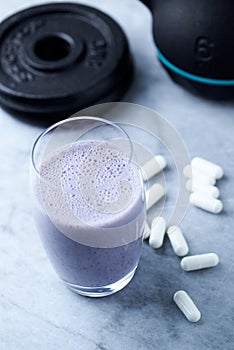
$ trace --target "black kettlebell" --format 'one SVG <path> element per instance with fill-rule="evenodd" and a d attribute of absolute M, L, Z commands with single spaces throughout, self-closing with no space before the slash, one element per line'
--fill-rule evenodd
<path fill-rule="evenodd" d="M 153 34 L 158 58 L 174 80 L 187 88 L 204 96 L 218 98 L 234 97 L 234 0 L 224 0 L 220 1 L 208 0 L 141 0 L 151 10 L 153 17 Z"/>

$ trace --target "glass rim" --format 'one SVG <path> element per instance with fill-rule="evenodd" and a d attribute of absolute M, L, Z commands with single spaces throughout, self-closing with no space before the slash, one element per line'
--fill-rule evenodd
<path fill-rule="evenodd" d="M 130 147 L 130 151 L 128 163 L 129 164 L 132 158 L 133 154 L 133 145 L 131 140 L 129 136 L 125 130 L 120 126 L 116 123 L 110 121 L 106 119 L 98 117 L 86 116 L 72 116 L 53 124 L 40 133 L 34 142 L 33 145 L 31 152 L 31 161 L 33 168 L 37 175 L 41 178 L 40 170 L 38 168 L 35 158 L 35 152 L 37 148 L 39 145 L 40 140 L 42 140 L 44 136 L 45 136 L 53 130 L 54 130 L 58 127 L 67 123 L 71 121 L 86 120 L 91 120 L 98 121 L 111 126 L 117 129 L 123 133 L 127 139 L 129 143 Z"/>

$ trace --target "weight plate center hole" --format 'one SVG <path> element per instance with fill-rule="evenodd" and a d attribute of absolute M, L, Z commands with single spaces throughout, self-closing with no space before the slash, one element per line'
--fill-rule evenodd
<path fill-rule="evenodd" d="M 25 60 L 29 66 L 38 70 L 43 71 L 52 71 L 64 69 L 72 64 L 76 61 L 81 57 L 84 49 L 83 42 L 79 39 L 74 40 L 71 36 L 65 33 L 43 33 L 42 35 L 34 37 L 27 43 L 25 51 Z"/>
<path fill-rule="evenodd" d="M 69 42 L 64 38 L 60 36 L 54 35 L 49 35 L 51 36 L 46 36 L 42 38 L 35 42 L 34 47 L 34 52 L 37 57 L 42 60 L 49 61 L 57 61 L 63 59 L 68 56 L 71 50 L 71 46 Z"/>

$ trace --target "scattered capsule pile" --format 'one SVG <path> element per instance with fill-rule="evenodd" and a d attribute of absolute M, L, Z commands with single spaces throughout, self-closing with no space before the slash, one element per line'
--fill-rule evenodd
<path fill-rule="evenodd" d="M 223 169 L 219 166 L 200 157 L 192 158 L 191 164 L 185 167 L 183 173 L 188 179 L 186 183 L 186 189 L 191 192 L 190 199 L 190 203 L 206 211 L 216 214 L 222 211 L 223 207 L 222 201 L 218 199 L 220 193 L 218 187 L 214 185 L 223 175 Z M 178 257 L 183 257 L 180 263 L 181 268 L 185 271 L 193 271 L 213 267 L 219 263 L 219 259 L 218 255 L 214 253 L 200 254 L 188 256 L 189 248 L 188 244 L 179 226 L 171 226 L 167 228 L 166 220 L 162 217 L 155 217 L 152 221 L 151 228 L 146 220 L 143 238 L 148 239 L 150 246 L 155 249 L 162 247 L 165 235 L 167 235 L 173 250 Z M 179 290 L 174 294 L 173 299 L 176 304 L 190 322 L 196 322 L 200 320 L 201 314 L 191 298 L 185 291 Z M 144 180 L 148 180 L 157 174 L 165 168 L 167 164 L 166 159 L 162 156 L 157 155 L 153 158 L 142 167 L 143 176 Z M 146 191 L 146 206 L 147 210 L 157 203 L 165 194 L 165 189 L 160 184 L 156 183 Z"/>
<path fill-rule="evenodd" d="M 199 157 L 192 158 L 191 164 L 186 166 L 184 169 L 184 175 L 189 178 L 186 183 L 186 188 L 191 192 L 190 199 L 190 203 L 202 209 L 212 213 L 216 214 L 222 211 L 223 207 L 222 201 L 218 199 L 219 195 L 219 190 L 217 186 L 215 186 L 217 180 L 221 179 L 223 176 L 223 169 L 218 165 Z"/>

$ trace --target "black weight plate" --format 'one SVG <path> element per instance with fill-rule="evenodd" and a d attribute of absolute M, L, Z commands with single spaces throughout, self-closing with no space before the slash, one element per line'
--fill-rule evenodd
<path fill-rule="evenodd" d="M 28 8 L 9 17 L 0 24 L 0 102 L 4 108 L 17 113 L 22 116 L 27 115 L 32 116 L 38 120 L 46 119 L 50 122 L 65 117 L 78 110 L 101 101 L 117 101 L 125 91 L 131 80 L 133 68 L 127 40 L 120 26 L 110 17 L 98 10 L 90 7 L 72 3 L 56 3 Z"/>

